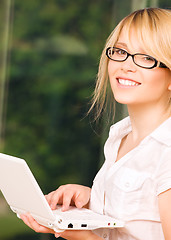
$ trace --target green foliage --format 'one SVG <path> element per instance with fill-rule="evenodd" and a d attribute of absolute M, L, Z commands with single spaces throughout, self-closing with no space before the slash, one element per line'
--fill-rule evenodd
<path fill-rule="evenodd" d="M 0 239 L 6 240 L 7 239 L 12 239 L 13 237 L 14 236 L 20 234 L 28 233 L 32 232 L 22 221 L 16 218 L 15 214 L 7 214 L 5 215 L 0 215 L 0 224 L 1 228 L 0 235 Z M 7 231 L 7 227 L 8 225 L 8 229 Z"/>
<path fill-rule="evenodd" d="M 160 0 L 159 3 L 159 7 L 163 8 L 167 8 L 170 9 L 170 0 Z"/>
<path fill-rule="evenodd" d="M 111 2 L 83 0 L 79 1 L 59 1 L 54 0 L 46 1 L 39 0 L 35 1 L 32 0 L 24 2 L 20 0 L 16 0 L 14 6 L 13 40 L 12 44 L 9 89 L 6 128 L 6 141 L 4 152 L 20 157 L 25 158 L 36 176 L 40 184 L 45 192 L 52 190 L 62 184 L 71 182 L 75 182 L 90 185 L 95 174 L 98 168 L 100 148 L 100 138 L 95 134 L 90 125 L 89 118 L 84 118 L 88 109 L 88 103 L 93 90 L 97 69 L 98 59 L 106 38 L 110 31 Z"/>

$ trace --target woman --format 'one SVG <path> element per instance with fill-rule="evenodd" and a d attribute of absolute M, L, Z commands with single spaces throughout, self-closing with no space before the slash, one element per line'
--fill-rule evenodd
<path fill-rule="evenodd" d="M 67 210 L 72 201 L 79 208 L 88 204 L 91 209 L 99 213 L 108 215 L 125 221 L 125 227 L 111 230 L 99 229 L 93 232 L 89 231 L 66 231 L 61 234 L 55 233 L 56 238 L 60 236 L 70 240 L 83 239 L 98 240 L 102 239 L 117 240 L 131 240 L 135 239 L 144 240 L 144 239 L 153 240 L 171 239 L 171 145 L 171 51 L 171 11 L 157 8 L 150 8 L 137 11 L 124 18 L 113 31 L 108 39 L 101 57 L 97 82 L 92 107 L 97 106 L 97 116 L 100 116 L 108 95 L 112 92 L 114 97 L 110 98 L 110 101 L 113 105 L 114 99 L 119 103 L 127 105 L 129 116 L 112 126 L 109 133 L 109 137 L 106 142 L 104 150 L 105 156 L 105 162 L 101 169 L 95 178 L 92 189 L 83 186 L 75 185 L 66 185 L 61 187 L 47 196 L 47 199 L 52 208 L 55 209 L 56 204 L 63 204 L 63 210 Z M 28 216 L 21 216 L 24 222 L 36 231 L 41 232 L 54 232 L 37 224 L 32 217 Z"/>

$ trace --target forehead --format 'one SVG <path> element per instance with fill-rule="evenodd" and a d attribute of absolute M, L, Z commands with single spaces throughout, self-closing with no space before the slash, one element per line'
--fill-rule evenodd
<path fill-rule="evenodd" d="M 118 39 L 116 43 L 117 46 L 125 48 L 125 49 L 131 51 L 131 52 L 135 52 L 146 53 L 145 48 L 141 42 L 142 42 L 139 38 L 137 33 L 134 28 L 130 28 L 132 29 L 127 30 L 123 28 L 120 33 L 118 37 Z"/>

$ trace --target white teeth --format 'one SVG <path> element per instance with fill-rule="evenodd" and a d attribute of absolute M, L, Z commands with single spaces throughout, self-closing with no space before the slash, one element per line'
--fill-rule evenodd
<path fill-rule="evenodd" d="M 122 79 L 118 79 L 118 82 L 123 85 L 128 86 L 138 86 L 139 84 L 133 81 L 126 80 Z"/>

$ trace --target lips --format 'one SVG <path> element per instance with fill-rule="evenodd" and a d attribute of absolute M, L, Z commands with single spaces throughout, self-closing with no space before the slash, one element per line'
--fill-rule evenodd
<path fill-rule="evenodd" d="M 122 78 L 116 78 L 119 84 L 123 86 L 129 86 L 127 87 L 132 86 L 138 86 L 141 84 L 133 80 Z"/>

